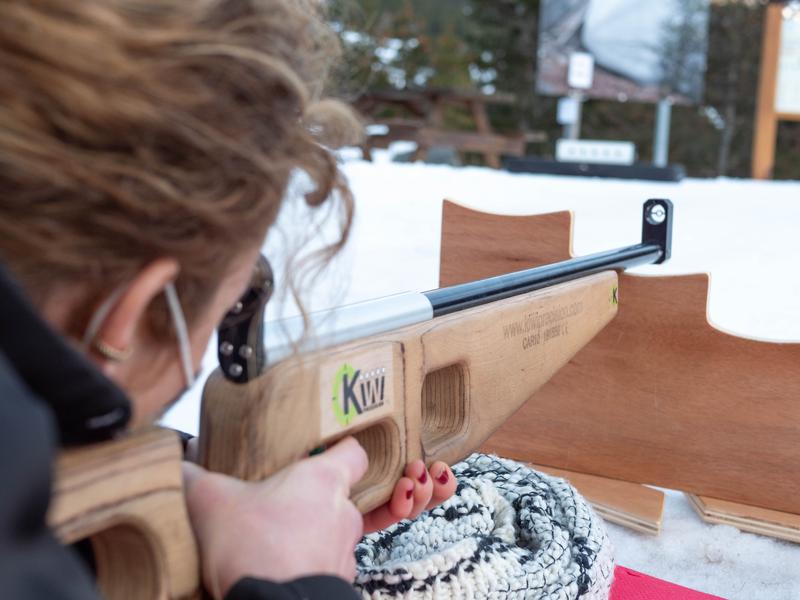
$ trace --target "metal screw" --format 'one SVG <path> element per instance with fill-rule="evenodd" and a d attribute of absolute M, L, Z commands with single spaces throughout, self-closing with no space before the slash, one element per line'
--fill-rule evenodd
<path fill-rule="evenodd" d="M 243 303 L 239 300 L 233 307 L 230 312 L 233 314 L 238 314 L 242 312 L 243 308 Z"/>
<path fill-rule="evenodd" d="M 253 349 L 249 346 L 248 345 L 244 345 L 239 348 L 239 356 L 244 359 L 248 359 L 252 357 L 253 353 Z"/>
<path fill-rule="evenodd" d="M 232 363 L 228 369 L 228 374 L 235 378 L 240 376 L 243 372 L 243 368 L 240 364 L 234 363 L 233 365 Z"/>
<path fill-rule="evenodd" d="M 225 341 L 220 345 L 219 352 L 224 356 L 232 356 L 234 349 L 234 345 L 229 342 Z"/>
<path fill-rule="evenodd" d="M 663 224 L 666 219 L 667 215 L 666 209 L 663 204 L 657 203 L 650 206 L 647 212 L 646 218 L 648 222 L 652 225 L 659 225 Z"/>

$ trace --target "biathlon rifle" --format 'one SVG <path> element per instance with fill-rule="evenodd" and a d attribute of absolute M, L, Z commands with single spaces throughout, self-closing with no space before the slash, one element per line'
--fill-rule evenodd
<path fill-rule="evenodd" d="M 455 463 L 470 454 L 616 316 L 619 298 L 617 269 L 665 261 L 671 253 L 672 205 L 667 199 L 645 202 L 641 244 L 423 293 L 407 293 L 314 314 L 306 322 L 300 317 L 264 325 L 264 312 L 274 284 L 267 260 L 260 261 L 247 292 L 225 318 L 218 331 L 220 368 L 211 375 L 204 388 L 200 433 L 200 461 L 206 468 L 248 480 L 259 480 L 347 435 L 356 436 L 370 457 L 369 469 L 351 496 L 364 513 L 388 500 L 408 461 Z M 65 543 L 89 537 L 93 544 L 99 584 L 108 599 L 190 597 L 198 591 L 198 559 L 182 495 L 179 443 L 169 432 L 157 429 L 96 446 L 69 451 L 60 458 L 50 522 Z"/>

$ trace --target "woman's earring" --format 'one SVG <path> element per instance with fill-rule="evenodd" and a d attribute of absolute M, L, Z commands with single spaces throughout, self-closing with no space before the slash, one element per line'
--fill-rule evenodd
<path fill-rule="evenodd" d="M 119 349 L 99 339 L 95 339 L 92 344 L 95 350 L 106 359 L 116 362 L 122 362 L 126 360 L 132 355 L 132 348 L 123 349 Z"/>

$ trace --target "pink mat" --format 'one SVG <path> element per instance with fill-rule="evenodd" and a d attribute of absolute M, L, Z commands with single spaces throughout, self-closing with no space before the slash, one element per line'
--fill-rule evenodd
<path fill-rule="evenodd" d="M 618 566 L 615 570 L 614 579 L 609 600 L 726 600 L 719 597 L 699 592 L 646 575 L 625 567 Z"/>

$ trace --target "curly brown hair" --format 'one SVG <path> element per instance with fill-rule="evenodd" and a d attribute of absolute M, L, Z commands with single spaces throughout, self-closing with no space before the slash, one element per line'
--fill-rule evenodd
<path fill-rule="evenodd" d="M 353 130 L 356 122 L 341 104 L 320 100 L 330 60 L 337 55 L 335 40 L 314 0 L 4 0 L 0 8 L 0 257 L 33 297 L 40 300 L 61 284 L 80 282 L 93 302 L 132 277 L 148 262 L 163 255 L 176 258 L 182 267 L 177 283 L 189 320 L 200 314 L 231 262 L 245 246 L 258 244 L 274 221 L 294 170 L 308 172 L 317 188 L 306 200 L 316 207 L 333 195 L 341 205 L 342 235 L 328 250 L 331 255 L 345 242 L 352 214 L 352 200 L 334 158 L 317 136 L 321 123 L 341 134 Z"/>

